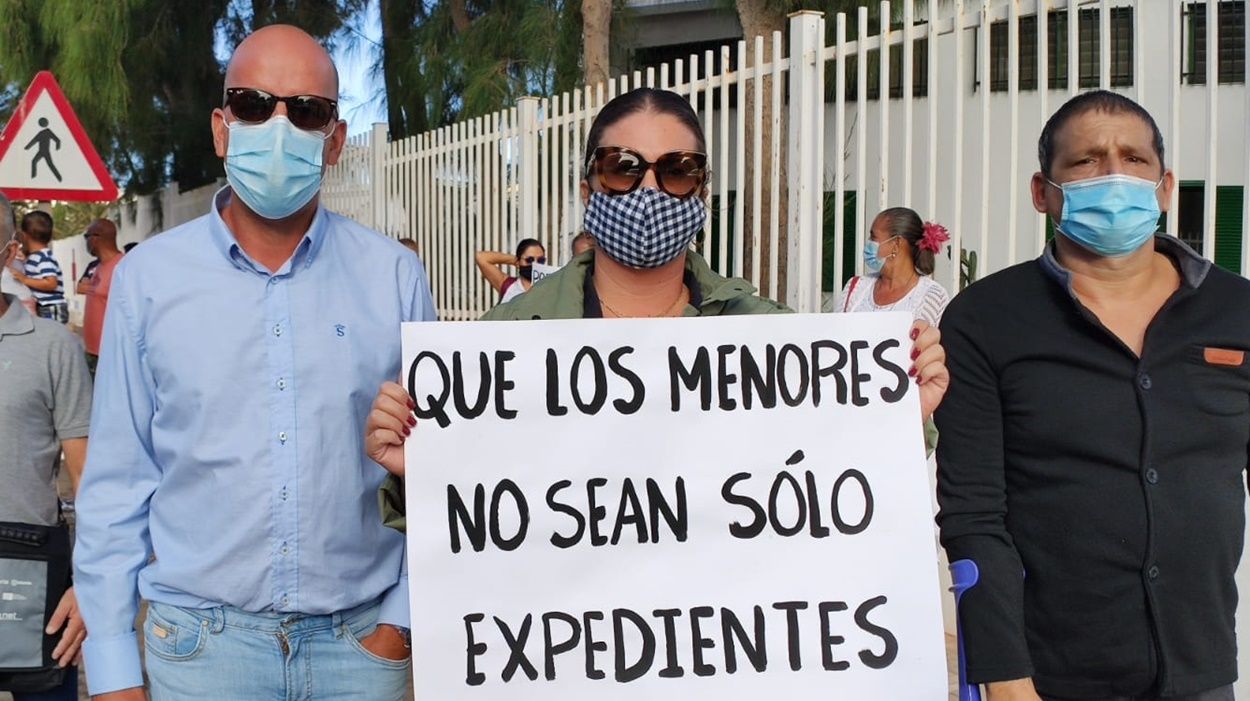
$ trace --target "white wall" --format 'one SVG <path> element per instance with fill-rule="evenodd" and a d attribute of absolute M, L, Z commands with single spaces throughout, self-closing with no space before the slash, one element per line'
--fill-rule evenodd
<path fill-rule="evenodd" d="M 1068 91 L 1047 91 L 1045 108 L 1039 91 L 1021 91 L 1016 113 L 1016 171 L 1010 169 L 1012 123 L 1010 98 L 1006 92 L 991 92 L 988 130 L 983 129 L 981 91 L 973 89 L 976 61 L 976 29 L 963 31 L 964 79 L 955 86 L 955 35 L 938 36 L 937 85 L 929 85 L 929 95 L 937 101 L 937 195 L 935 208 L 928 203 L 929 97 L 912 100 L 912 152 L 904 150 L 904 101 L 888 100 L 888 181 L 882 198 L 880 100 L 867 100 L 864 120 L 858 120 L 857 102 L 846 101 L 846 141 L 839 145 L 835 137 L 836 105 L 830 101 L 825 109 L 825 190 L 833 190 L 839 152 L 845 153 L 846 190 L 856 190 L 857 130 L 867 131 L 865 218 L 889 206 L 908 206 L 962 234 L 964 248 L 980 251 L 982 204 L 987 208 L 989 252 L 981 251 L 980 275 L 1038 255 L 1042 222 L 1032 207 L 1029 180 L 1038 167 L 1037 141 L 1046 119 L 1070 97 Z M 1213 139 L 1207 132 L 1207 87 L 1183 85 L 1179 87 L 1178 139 L 1171 139 L 1171 83 L 1179 78 L 1179 68 L 1172 67 L 1168 51 L 1169 13 L 1158 9 L 1162 4 L 1149 3 L 1142 13 L 1142 84 L 1116 90 L 1141 102 L 1156 120 L 1164 136 L 1167 163 L 1181 180 L 1206 181 L 1208 156 L 1216 155 L 1217 185 L 1245 185 L 1250 136 L 1245 85 L 1221 85 L 1217 90 L 1217 131 Z M 720 167 L 720 155 L 713 153 L 714 191 L 719 193 L 721 180 L 732 180 L 738 157 L 730 148 L 728 171 Z M 1011 192 L 1017 196 L 1015 223 L 1017 252 L 1014 261 L 1008 255 Z M 954 178 L 957 130 L 962 138 L 963 168 L 960 180 Z M 952 279 L 949 262 L 940 259 L 936 278 L 948 285 Z M 714 148 L 721 143 L 719 111 L 712 117 Z M 956 130 L 956 99 L 963 101 L 963 127 Z M 737 111 L 729 111 L 730 139 L 736 136 Z M 989 150 L 989 171 L 981 173 L 982 145 Z M 832 94 L 834 73 L 832 61 L 826 75 L 827 90 Z M 911 178 L 912 196 L 908 202 L 903 196 L 905 178 Z M 961 218 L 955 222 L 956 197 L 962 202 Z M 982 198 L 982 179 L 988 179 L 988 196 Z M 697 106 L 702 120 L 704 107 L 701 95 Z"/>
<path fill-rule="evenodd" d="M 118 247 L 122 248 L 129 243 L 139 243 L 166 230 L 207 213 L 214 193 L 218 190 L 220 184 L 210 184 L 181 194 L 175 182 L 158 193 L 118 203 L 106 216 L 116 224 L 118 229 Z M 62 268 L 72 324 L 81 326 L 84 300 L 76 291 L 77 280 L 93 258 L 87 251 L 85 238 L 81 234 L 53 241 L 52 248 L 53 254 Z"/>

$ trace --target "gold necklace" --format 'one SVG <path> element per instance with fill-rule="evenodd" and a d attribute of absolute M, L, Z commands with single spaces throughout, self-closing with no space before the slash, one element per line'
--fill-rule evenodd
<path fill-rule="evenodd" d="M 640 318 L 659 318 L 672 316 L 674 311 L 685 304 L 688 293 L 687 288 L 683 285 L 681 291 L 674 303 L 667 308 L 664 312 L 656 315 L 646 315 Z M 600 296 L 599 301 L 602 307 L 618 318 L 628 318 L 613 308 Z"/>

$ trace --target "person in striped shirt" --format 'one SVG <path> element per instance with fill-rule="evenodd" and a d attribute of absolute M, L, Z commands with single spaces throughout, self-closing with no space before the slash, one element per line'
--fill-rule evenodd
<path fill-rule="evenodd" d="M 31 290 L 35 300 L 38 317 L 54 320 L 64 324 L 68 322 L 68 304 L 65 296 L 62 272 L 50 249 L 53 232 L 53 221 L 50 215 L 42 211 L 32 211 L 23 216 L 18 237 L 26 256 L 24 271 L 14 271 L 14 276 Z"/>

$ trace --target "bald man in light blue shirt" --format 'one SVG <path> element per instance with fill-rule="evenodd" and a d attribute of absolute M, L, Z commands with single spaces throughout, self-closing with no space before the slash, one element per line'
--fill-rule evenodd
<path fill-rule="evenodd" d="M 394 241 L 321 207 L 316 191 L 322 169 L 338 160 L 346 128 L 337 118 L 337 79 L 326 52 L 299 29 L 278 25 L 259 30 L 240 45 L 226 74 L 226 106 L 213 112 L 214 138 L 231 184 L 218 192 L 207 215 L 151 239 L 126 257 L 115 271 L 101 348 L 90 451 L 80 496 L 75 564 L 80 604 L 90 633 L 84 649 L 90 691 L 106 699 L 143 699 L 143 680 L 133 625 L 139 596 L 151 602 L 143 633 L 152 698 L 309 698 L 388 699 L 402 698 L 408 675 L 408 614 L 403 537 L 382 526 L 376 494 L 386 472 L 363 456 L 361 430 L 377 387 L 400 374 L 400 324 L 435 318 L 424 267 L 415 255 Z"/>

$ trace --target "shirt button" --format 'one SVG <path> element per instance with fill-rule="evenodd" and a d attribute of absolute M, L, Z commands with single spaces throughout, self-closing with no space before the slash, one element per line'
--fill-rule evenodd
<path fill-rule="evenodd" d="M 284 390 L 286 386 L 286 382 L 284 378 L 278 378 L 276 385 L 279 390 Z"/>
<path fill-rule="evenodd" d="M 1153 468 L 1146 469 L 1145 477 L 1148 483 L 1153 485 L 1158 483 L 1159 476 L 1157 471 Z"/>
<path fill-rule="evenodd" d="M 280 603 L 284 606 L 288 605 L 289 600 L 287 596 L 283 595 L 281 598 Z"/>
<path fill-rule="evenodd" d="M 282 501 L 286 501 L 288 497 L 288 489 L 284 486 L 280 493 L 280 497 Z"/>
<path fill-rule="evenodd" d="M 285 443 L 287 440 L 287 436 L 286 432 L 280 432 L 278 435 L 280 442 Z"/>
<path fill-rule="evenodd" d="M 273 332 L 275 336 L 280 337 L 281 335 L 281 329 L 280 325 L 275 325 L 273 329 Z"/>
<path fill-rule="evenodd" d="M 1148 579 L 1155 580 L 1159 577 L 1160 571 L 1158 565 L 1153 565 L 1147 570 Z"/>
<path fill-rule="evenodd" d="M 1149 375 L 1143 373 L 1139 378 L 1139 386 L 1144 390 L 1150 390 L 1152 387 L 1152 381 Z"/>
<path fill-rule="evenodd" d="M 289 551 L 288 545 L 284 542 L 281 547 L 280 551 L 283 556 L 287 555 Z"/>

